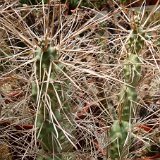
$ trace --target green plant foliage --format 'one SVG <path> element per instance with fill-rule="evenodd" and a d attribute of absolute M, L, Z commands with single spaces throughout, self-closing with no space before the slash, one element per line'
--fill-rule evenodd
<path fill-rule="evenodd" d="M 81 6 L 83 6 L 93 8 L 103 8 L 103 4 L 104 6 L 106 4 L 108 0 L 100 0 L 102 1 L 96 0 L 97 1 L 91 0 L 82 0 L 80 4 L 80 0 L 61 0 L 61 3 L 68 3 L 71 9 L 75 9 L 78 5 Z"/>
<path fill-rule="evenodd" d="M 69 2 L 71 6 L 76 7 L 77 7 L 78 3 L 79 5 L 79 0 L 70 0 L 70 2 Z"/>
<path fill-rule="evenodd" d="M 19 2 L 22 4 L 35 5 L 44 3 L 44 4 L 48 3 L 48 0 L 20 0 Z"/>
<path fill-rule="evenodd" d="M 127 1 L 128 0 L 120 0 L 121 3 L 123 3 Z"/>

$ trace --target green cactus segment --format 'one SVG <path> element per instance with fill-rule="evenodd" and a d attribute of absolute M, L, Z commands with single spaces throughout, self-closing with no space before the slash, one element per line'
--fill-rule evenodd
<path fill-rule="evenodd" d="M 32 82 L 31 86 L 32 84 L 32 96 L 35 101 L 37 97 L 37 86 L 35 82 Z"/>
<path fill-rule="evenodd" d="M 63 129 L 66 130 L 66 127 L 71 127 L 67 123 L 66 116 L 70 111 L 69 103 L 66 97 L 63 92 L 67 85 L 68 81 L 62 81 L 60 82 L 59 78 L 62 76 L 65 68 L 60 63 L 58 60 L 58 53 L 56 48 L 54 47 L 49 46 L 46 50 L 42 46 L 42 50 L 39 46 L 35 52 L 35 57 L 36 61 L 35 63 L 36 71 L 36 75 L 38 82 L 38 86 L 34 81 L 32 84 L 32 95 L 34 99 L 38 104 L 39 101 L 39 104 L 36 122 L 36 128 L 38 129 L 37 134 L 37 136 L 40 142 L 44 152 L 46 156 L 53 157 L 54 159 L 61 160 L 62 158 L 61 150 L 68 150 L 73 147 L 70 144 L 63 131 Z M 43 158 L 44 160 L 46 159 L 47 160 L 49 158 Z"/>
<path fill-rule="evenodd" d="M 129 121 L 132 116 L 134 104 L 137 100 L 137 95 L 135 87 L 137 86 L 139 81 L 140 81 L 141 75 L 141 63 L 139 58 L 137 54 L 131 54 L 131 52 L 128 58 L 125 62 L 125 64 L 123 70 L 125 81 L 126 83 L 130 85 L 131 86 L 125 86 L 120 93 L 120 105 L 121 111 L 119 117 L 121 117 L 120 119 L 124 120 L 125 121 Z"/>
<path fill-rule="evenodd" d="M 42 82 L 42 79 L 45 73 L 47 73 L 49 69 L 50 64 L 52 61 L 56 61 L 58 58 L 58 56 L 56 48 L 49 46 L 51 47 L 48 47 L 47 51 L 43 52 L 44 51 L 40 48 L 37 48 L 35 52 L 36 64 L 36 68 L 37 74 L 41 80 Z M 54 69 L 52 72 L 52 76 L 54 72 L 56 72 Z M 47 75 L 45 75 L 45 79 L 47 79 Z"/>
<path fill-rule="evenodd" d="M 138 32 L 137 34 L 137 31 L 133 31 L 133 32 L 130 38 L 128 43 L 129 49 L 132 54 L 138 54 L 143 47 L 144 45 L 144 40 L 141 38 L 145 36 L 144 33 Z"/>
<path fill-rule="evenodd" d="M 120 102 L 120 104 L 121 112 L 119 113 L 121 118 L 120 118 L 121 120 L 129 122 L 132 117 L 133 113 L 133 109 L 134 103 L 135 103 L 137 99 L 137 95 L 136 90 L 135 88 L 129 86 L 125 86 L 120 93 L 120 98 L 119 96 Z"/>
<path fill-rule="evenodd" d="M 139 58 L 138 55 L 132 54 L 131 53 L 125 63 L 123 70 L 124 72 L 124 76 L 126 83 L 131 84 L 129 85 L 135 86 L 137 85 L 140 79 L 141 75 L 141 63 Z"/>
<path fill-rule="evenodd" d="M 125 81 L 128 85 L 124 88 L 126 89 L 122 89 L 120 99 L 121 104 L 120 105 L 120 112 L 121 110 L 119 117 L 121 117 L 120 119 L 124 120 L 125 121 L 129 121 L 132 116 L 133 109 L 134 105 L 133 105 L 137 100 L 137 96 L 136 89 L 135 89 L 139 82 L 141 78 L 141 62 L 139 56 L 140 53 L 143 48 L 144 44 L 144 39 L 143 37 L 145 36 L 140 25 L 140 21 L 137 15 L 136 17 L 135 15 L 133 25 L 130 38 L 129 39 L 127 45 L 128 54 L 127 58 L 124 63 L 123 72 Z M 127 116 L 128 114 L 128 118 Z"/>
<path fill-rule="evenodd" d="M 57 60 L 58 57 L 56 49 L 53 47 L 48 47 L 47 51 L 45 52 L 41 52 L 41 56 L 42 56 L 41 60 L 42 66 L 43 67 L 47 69 L 48 69 L 48 65 L 49 66 L 51 61 L 53 60 Z M 39 52 L 41 51 L 37 52 L 39 56 Z"/>
<path fill-rule="evenodd" d="M 115 120 L 110 131 L 111 144 L 110 147 L 111 148 L 110 151 L 110 156 L 112 160 L 121 159 L 122 155 L 126 152 L 123 150 L 127 149 L 125 147 L 125 142 L 126 142 L 128 137 L 129 127 L 130 127 L 128 122 L 124 121 L 119 122 L 118 119 L 116 122 Z"/>

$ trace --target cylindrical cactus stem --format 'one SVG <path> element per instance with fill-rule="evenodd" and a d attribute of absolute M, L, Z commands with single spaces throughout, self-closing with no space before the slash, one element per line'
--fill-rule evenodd
<path fill-rule="evenodd" d="M 119 118 L 120 122 L 121 120 L 129 122 L 131 119 L 133 115 L 133 111 L 134 103 L 135 103 L 137 99 L 137 95 L 136 91 L 134 87 L 127 86 L 127 87 L 125 86 L 120 93 L 120 99 L 119 97 L 120 101 L 119 111 L 118 115 L 119 113 Z"/>
<path fill-rule="evenodd" d="M 123 73 L 126 84 L 122 89 L 120 93 L 119 100 L 120 100 L 118 116 L 118 120 L 115 120 L 111 128 L 110 135 L 111 140 L 110 155 L 111 159 L 115 160 L 117 159 L 118 160 L 125 159 L 128 151 L 125 148 L 125 144 L 129 144 L 131 139 L 129 135 L 129 131 L 131 128 L 132 121 L 133 115 L 133 108 L 135 105 L 136 100 L 137 102 L 137 95 L 136 88 L 141 77 L 141 63 L 140 59 L 138 55 L 140 54 L 142 47 L 143 49 L 144 41 L 142 37 L 144 37 L 145 36 L 141 28 L 140 23 L 138 17 L 135 17 L 132 26 L 132 33 L 126 46 L 128 53 L 127 57 L 124 63 Z"/>
<path fill-rule="evenodd" d="M 131 52 L 128 58 L 125 62 L 124 67 L 123 69 L 124 73 L 125 82 L 134 87 L 137 85 L 140 79 L 141 75 L 141 62 L 137 54 L 135 55 L 136 54 L 131 54 Z"/>
<path fill-rule="evenodd" d="M 39 110 L 37 116 L 36 126 L 38 129 L 38 139 L 40 140 L 43 150 L 48 157 L 54 157 L 54 159 L 61 160 L 62 158 L 61 150 L 63 149 L 63 144 L 69 143 L 68 142 L 68 140 L 62 130 L 58 127 L 57 126 L 61 124 L 65 121 L 64 117 L 64 111 L 66 107 L 69 105 L 63 102 L 67 102 L 64 95 L 62 95 L 62 84 L 67 84 L 67 80 L 66 82 L 59 83 L 59 78 L 57 81 L 57 77 L 61 74 L 59 69 L 55 67 L 54 62 L 60 68 L 61 67 L 58 62 L 58 58 L 57 49 L 54 47 L 49 46 L 44 52 L 43 49 L 39 48 L 35 51 L 36 61 L 35 66 L 36 64 L 36 74 L 39 85 L 38 87 L 34 82 L 32 85 L 32 94 L 34 98 L 35 101 L 40 100 L 39 106 Z M 60 106 L 60 100 L 63 105 L 66 105 L 64 106 Z M 39 91 L 36 89 L 39 89 L 40 94 L 36 93 Z M 63 125 L 67 126 L 66 121 Z M 36 96 L 41 96 L 37 99 Z M 44 156 L 43 160 L 47 159 Z M 71 145 L 66 144 L 69 146 Z M 67 148 L 66 146 L 65 149 Z"/>
<path fill-rule="evenodd" d="M 110 131 L 110 137 L 111 141 L 110 150 L 110 156 L 112 160 L 117 160 L 124 159 L 126 155 L 125 156 L 126 152 L 125 143 L 129 137 L 129 131 L 130 127 L 128 122 L 124 121 L 119 122 L 119 120 L 118 120 L 114 121 L 114 122 Z"/>

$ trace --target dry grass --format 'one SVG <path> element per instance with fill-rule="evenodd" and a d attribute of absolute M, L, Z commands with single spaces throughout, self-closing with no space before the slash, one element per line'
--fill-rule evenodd
<path fill-rule="evenodd" d="M 122 71 L 124 60 L 127 54 L 126 49 L 127 44 L 131 31 L 128 27 L 133 25 L 131 21 L 133 15 L 130 10 L 125 12 L 119 7 L 105 14 L 98 13 L 93 9 L 85 8 L 78 10 L 70 16 L 66 16 L 66 12 L 63 5 L 55 4 L 36 6 L 26 6 L 20 7 L 14 2 L 6 2 L 0 9 L 0 34 L 3 34 L 0 44 L 0 59 L 1 63 L 0 68 L 0 82 L 1 104 L 2 108 L 0 122 L 0 141 L 6 143 L 10 146 L 13 159 L 27 159 L 31 158 L 36 159 L 36 155 L 41 152 L 36 143 L 37 140 L 35 134 L 34 120 L 38 112 L 38 107 L 32 99 L 31 90 L 31 83 L 37 80 L 34 66 L 35 64 L 35 57 L 34 52 L 37 47 L 44 40 L 46 44 L 50 44 L 58 49 L 59 62 L 65 66 L 66 70 L 64 75 L 58 79 L 61 83 L 68 78 L 68 91 L 63 90 L 67 96 L 72 112 L 68 114 L 72 119 L 72 126 L 77 130 L 73 135 L 72 142 L 76 145 L 78 154 L 75 151 L 71 157 L 75 154 L 79 155 L 78 157 L 84 160 L 83 155 L 88 155 L 94 159 L 98 159 L 98 157 L 107 157 L 107 148 L 109 144 L 108 133 L 110 126 L 117 117 L 118 103 L 119 105 L 118 97 L 121 87 L 125 84 Z M 153 22 L 154 12 L 146 16 L 144 7 L 139 14 L 141 20 L 144 33 L 148 35 L 148 39 L 145 39 L 145 46 L 140 56 L 142 64 L 142 79 L 137 87 L 138 97 L 137 109 L 133 123 L 134 128 L 132 133 L 135 138 L 132 151 L 127 157 L 131 159 L 137 158 L 136 155 L 143 156 L 146 148 L 152 144 L 159 143 L 159 119 L 160 115 L 159 100 L 159 79 L 160 75 L 159 64 L 160 57 L 159 56 L 159 19 L 156 14 Z M 140 124 L 149 124 L 156 125 L 150 133 L 136 126 Z M 69 137 L 73 130 L 67 130 Z M 143 113 L 139 117 L 139 111 Z M 145 108 L 143 112 L 141 108 Z"/>

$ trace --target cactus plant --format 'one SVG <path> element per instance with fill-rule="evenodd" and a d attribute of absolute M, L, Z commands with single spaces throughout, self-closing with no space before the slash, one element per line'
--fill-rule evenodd
<path fill-rule="evenodd" d="M 142 37 L 144 37 L 145 36 L 141 29 L 138 17 L 135 16 L 134 23 L 133 21 L 134 25 L 132 27 L 131 35 L 128 41 L 126 46 L 128 53 L 127 57 L 124 63 L 123 73 L 126 84 L 122 88 L 119 98 L 120 102 L 119 109 L 118 117 L 119 119 L 114 121 L 110 132 L 111 144 L 110 155 L 111 159 L 115 160 L 116 159 L 124 159 L 127 154 L 129 150 L 130 149 L 125 149 L 126 144 L 129 144 L 131 141 L 130 132 L 132 127 L 133 109 L 137 100 L 137 96 L 136 87 L 141 77 L 141 62 L 139 56 L 140 52 L 144 45 L 144 41 Z"/>
<path fill-rule="evenodd" d="M 61 71 L 65 68 L 58 62 L 58 58 L 57 49 L 54 47 L 48 46 L 47 48 L 43 48 L 43 46 L 40 47 L 39 46 L 35 52 L 36 60 L 35 66 L 36 68 L 36 76 L 38 80 L 38 85 L 36 85 L 33 81 L 32 86 L 32 95 L 38 106 L 38 111 L 36 121 L 36 126 L 38 130 L 37 136 L 41 143 L 45 156 L 41 159 L 46 159 L 53 158 L 58 160 L 62 159 L 62 155 L 61 152 L 64 148 L 67 152 L 68 148 L 72 148 L 72 146 L 67 144 L 68 140 L 64 131 L 63 132 L 63 127 L 69 126 L 69 124 L 65 123 L 66 124 L 62 123 L 65 121 L 66 122 L 65 118 L 66 116 L 69 112 L 69 105 L 65 96 L 62 91 L 63 91 L 65 87 L 64 84 L 68 82 L 67 81 L 63 82 L 59 82 L 59 77 L 62 76 Z"/>

